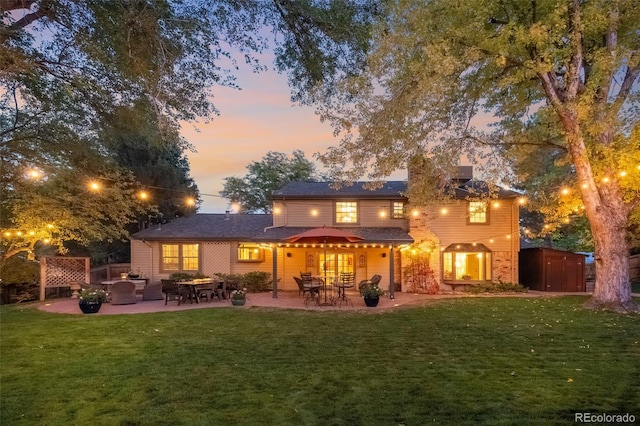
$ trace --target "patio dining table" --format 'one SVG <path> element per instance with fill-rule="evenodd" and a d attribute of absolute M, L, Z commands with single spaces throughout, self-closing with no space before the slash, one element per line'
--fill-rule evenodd
<path fill-rule="evenodd" d="M 218 279 L 207 278 L 205 279 L 196 279 L 189 281 L 178 281 L 177 284 L 182 286 L 186 286 L 189 288 L 190 296 L 199 304 L 199 290 L 203 290 L 208 286 L 215 285 L 217 289 L 217 287 L 223 282 Z"/>

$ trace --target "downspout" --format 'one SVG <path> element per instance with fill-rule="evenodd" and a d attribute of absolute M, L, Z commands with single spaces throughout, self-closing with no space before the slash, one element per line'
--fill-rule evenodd
<path fill-rule="evenodd" d="M 149 249 L 150 255 L 148 256 L 149 258 L 149 265 L 148 263 L 150 277 L 149 278 L 149 283 L 153 282 L 154 280 L 153 259 L 153 246 L 145 241 L 147 240 L 141 239 L 142 243 L 146 245 Z"/>
<path fill-rule="evenodd" d="M 389 296 L 392 301 L 395 297 L 394 292 L 395 294 L 395 282 L 394 259 L 394 247 L 393 243 L 392 243 L 389 250 L 390 274 L 390 279 Z"/>
<path fill-rule="evenodd" d="M 277 287 L 278 281 L 277 254 L 277 241 L 272 249 L 272 280 L 273 278 L 272 287 L 272 298 L 278 298 L 278 289 Z M 285 207 L 285 213 L 284 223 L 280 225 L 274 225 L 263 228 L 263 233 L 270 229 L 280 228 L 286 226 L 288 221 L 287 209 Z M 283 260 L 284 262 L 284 255 Z"/>
<path fill-rule="evenodd" d="M 272 259 L 273 257 L 272 264 L 273 273 L 272 294 L 272 298 L 278 298 L 278 290 L 277 283 L 278 285 L 277 272 L 277 249 L 278 249 L 276 244 L 275 243 L 272 249 Z"/>

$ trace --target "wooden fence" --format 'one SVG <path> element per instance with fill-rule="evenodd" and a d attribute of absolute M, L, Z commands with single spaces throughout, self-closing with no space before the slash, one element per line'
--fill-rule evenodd
<path fill-rule="evenodd" d="M 130 263 L 112 263 L 114 264 L 109 264 L 91 268 L 90 275 L 90 284 L 99 284 L 100 282 L 119 278 L 121 273 L 129 272 L 131 267 Z"/>

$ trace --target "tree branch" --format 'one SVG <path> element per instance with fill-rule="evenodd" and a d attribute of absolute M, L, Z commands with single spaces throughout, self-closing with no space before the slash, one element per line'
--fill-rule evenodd
<path fill-rule="evenodd" d="M 580 72 L 583 59 L 582 36 L 582 26 L 580 14 L 580 0 L 572 0 L 569 6 L 569 21 L 570 25 L 569 34 L 569 40 L 572 52 L 568 68 L 566 96 L 568 100 L 572 100 L 576 98 L 581 84 L 580 76 Z"/>
<path fill-rule="evenodd" d="M 482 145 L 489 146 L 502 146 L 507 147 L 527 145 L 533 146 L 544 147 L 550 147 L 558 149 L 567 152 L 567 148 L 563 145 L 559 145 L 549 140 L 545 140 L 541 143 L 537 142 L 528 142 L 524 141 L 514 142 L 490 142 L 469 134 L 464 134 L 463 137 L 469 139 Z"/>

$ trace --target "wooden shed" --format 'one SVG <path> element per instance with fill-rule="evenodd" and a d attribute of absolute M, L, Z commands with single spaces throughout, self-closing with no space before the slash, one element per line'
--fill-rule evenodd
<path fill-rule="evenodd" d="M 519 272 L 520 284 L 532 290 L 566 292 L 586 292 L 585 260 L 586 255 L 549 248 L 523 248 L 519 254 Z"/>

